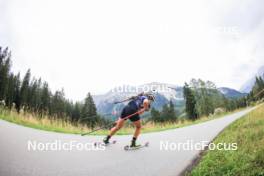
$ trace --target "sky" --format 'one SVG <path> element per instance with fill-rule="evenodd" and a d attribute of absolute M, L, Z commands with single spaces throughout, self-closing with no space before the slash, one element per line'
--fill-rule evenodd
<path fill-rule="evenodd" d="M 48 82 L 53 91 L 63 88 L 67 97 L 74 100 L 82 100 L 88 92 L 95 94 L 102 94 L 117 86 L 124 85 L 139 85 L 151 82 L 160 82 L 174 84 L 181 86 L 192 78 L 199 78 L 212 81 L 219 87 L 223 86 L 237 89 L 257 72 L 258 68 L 264 64 L 264 0 L 187 0 L 183 1 L 167 0 L 137 0 L 133 1 L 115 0 L 111 1 L 103 0 L 92 1 L 78 0 L 0 0 L 0 46 L 4 47 L 8 46 L 12 52 L 13 69 L 15 73 L 20 72 L 23 76 L 29 67 L 33 76 L 39 77 Z"/>

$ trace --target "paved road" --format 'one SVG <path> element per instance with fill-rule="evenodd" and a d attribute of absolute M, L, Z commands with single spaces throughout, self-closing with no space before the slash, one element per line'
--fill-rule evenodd
<path fill-rule="evenodd" d="M 134 151 L 124 151 L 122 147 L 130 142 L 131 136 L 118 136 L 114 137 L 119 143 L 109 146 L 104 150 L 97 151 L 93 150 L 88 151 L 84 150 L 79 151 L 76 147 L 71 151 L 64 151 L 41 151 L 44 143 L 49 143 L 56 142 L 67 145 L 71 140 L 73 144 L 82 143 L 78 145 L 86 144 L 91 149 L 90 143 L 101 140 L 102 136 L 83 136 L 56 133 L 37 130 L 17 125 L 0 120 L 0 175 L 5 176 L 94 176 L 175 176 L 182 172 L 192 161 L 201 152 L 196 150 L 187 151 L 182 149 L 179 151 L 175 149 L 176 144 L 182 142 L 195 143 L 201 141 L 210 141 L 225 127 L 234 121 L 252 110 L 252 108 L 211 121 L 195 125 L 177 129 L 160 132 L 145 134 L 140 137 L 139 142 L 143 143 L 150 140 L 150 147 Z M 28 151 L 29 140 L 32 144 L 35 141 L 39 146 L 38 151 Z M 167 140 L 171 146 L 170 150 L 161 150 L 161 142 L 166 142 Z"/>

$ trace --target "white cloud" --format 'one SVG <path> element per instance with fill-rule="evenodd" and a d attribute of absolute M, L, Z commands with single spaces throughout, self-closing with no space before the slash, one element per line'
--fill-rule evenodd
<path fill-rule="evenodd" d="M 218 86 L 227 86 L 238 88 L 255 70 L 262 63 L 263 49 L 259 45 L 263 27 L 258 24 L 262 22 L 262 14 L 257 1 L 252 2 L 249 0 L 242 4 L 238 1 L 225 0 L 221 1 L 178 1 L 140 1 L 126 2 L 122 1 L 48 0 L 10 0 L 4 13 L 8 22 L 0 20 L 0 25 L 7 25 L 4 30 L 0 30 L 0 36 L 8 36 L 4 44 L 8 44 L 13 51 L 14 70 L 25 72 L 27 68 L 31 68 L 33 74 L 48 81 L 53 90 L 64 87 L 67 96 L 74 99 L 82 99 L 88 91 L 95 93 L 102 93 L 120 84 L 139 84 L 154 81 L 182 84 L 194 77 L 215 81 Z M 243 20 L 238 17 L 240 13 L 250 21 L 255 22 L 252 28 Z M 255 11 L 247 13 L 247 5 Z M 240 68 L 247 68 L 246 73 Z"/>

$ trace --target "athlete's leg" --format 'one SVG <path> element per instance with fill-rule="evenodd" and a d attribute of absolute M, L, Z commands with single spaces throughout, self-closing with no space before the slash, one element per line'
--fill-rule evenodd
<path fill-rule="evenodd" d="M 110 130 L 109 136 L 108 134 L 103 140 L 104 143 L 107 144 L 108 144 L 110 139 L 117 131 L 123 127 L 125 120 L 120 118 L 116 121 L 116 125 Z"/>
<path fill-rule="evenodd" d="M 139 120 L 135 121 L 132 123 L 134 124 L 136 128 L 132 139 L 130 147 L 136 147 L 139 145 L 136 145 L 136 141 L 138 136 L 139 136 L 141 129 L 141 121 Z"/>
<path fill-rule="evenodd" d="M 123 127 L 125 120 L 120 118 L 119 118 L 116 123 L 116 124 L 110 131 L 109 135 L 110 137 L 114 135 L 117 131 Z"/>
<path fill-rule="evenodd" d="M 132 137 L 137 138 L 138 137 L 141 131 L 142 125 L 141 126 L 141 122 L 142 121 L 138 120 L 134 122 L 133 123 L 136 128 L 134 134 L 134 136 Z"/>

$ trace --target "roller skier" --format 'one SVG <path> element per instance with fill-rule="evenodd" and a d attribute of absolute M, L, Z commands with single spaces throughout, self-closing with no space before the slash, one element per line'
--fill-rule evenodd
<path fill-rule="evenodd" d="M 155 95 L 142 93 L 137 96 L 131 97 L 132 98 L 128 99 L 129 103 L 123 108 L 120 118 L 116 121 L 115 126 L 111 129 L 109 133 L 103 140 L 104 144 L 108 144 L 110 139 L 116 132 L 122 128 L 126 120 L 128 119 L 133 123 L 135 127 L 135 131 L 130 145 L 131 148 L 136 147 L 140 147 L 140 145 L 137 145 L 136 142 L 137 139 L 140 134 L 141 128 L 141 124 L 140 115 L 149 110 L 151 106 L 151 103 L 155 101 L 155 97 L 153 96 Z"/>

